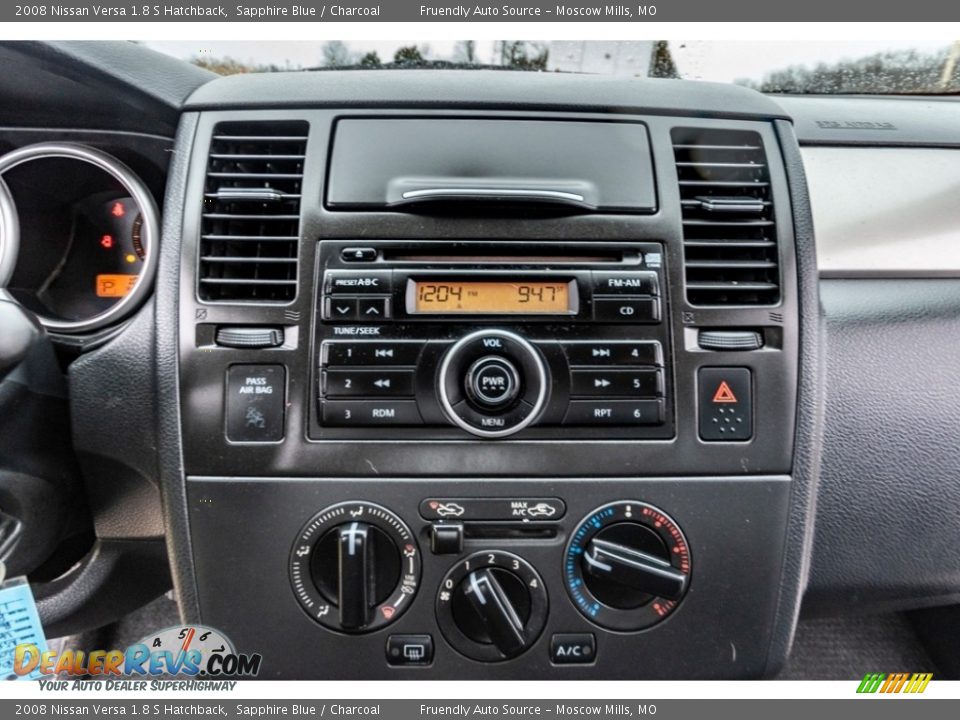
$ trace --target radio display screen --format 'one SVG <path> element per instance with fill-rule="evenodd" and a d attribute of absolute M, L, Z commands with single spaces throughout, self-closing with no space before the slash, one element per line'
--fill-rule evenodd
<path fill-rule="evenodd" d="M 413 313 L 484 314 L 575 314 L 575 307 L 571 300 L 577 296 L 571 287 L 575 281 L 509 281 L 414 280 Z"/>

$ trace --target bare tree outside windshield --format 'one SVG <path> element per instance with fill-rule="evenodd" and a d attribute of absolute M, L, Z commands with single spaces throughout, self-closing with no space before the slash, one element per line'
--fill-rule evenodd
<path fill-rule="evenodd" d="M 218 42 L 199 49 L 187 42 L 150 42 L 149 46 L 224 75 L 240 73 L 342 69 L 490 69 L 706 80 L 740 84 L 767 93 L 816 94 L 948 94 L 960 92 L 960 43 L 903 42 L 895 43 L 873 42 L 799 41 L 791 43 L 682 41 L 475 41 L 336 41 L 320 43 Z"/>

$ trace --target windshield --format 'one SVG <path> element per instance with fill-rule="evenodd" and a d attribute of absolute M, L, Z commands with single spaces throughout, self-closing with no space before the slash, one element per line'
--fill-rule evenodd
<path fill-rule="evenodd" d="M 476 68 L 702 80 L 740 84 L 768 93 L 823 94 L 946 94 L 960 92 L 960 41 L 799 41 L 795 42 L 735 41 L 434 41 L 333 41 L 321 42 L 244 42 L 232 41 L 205 43 L 200 49 L 195 42 L 147 42 L 147 46 L 225 75 L 241 73 L 338 69 L 390 69 L 401 68 L 470 69 Z"/>

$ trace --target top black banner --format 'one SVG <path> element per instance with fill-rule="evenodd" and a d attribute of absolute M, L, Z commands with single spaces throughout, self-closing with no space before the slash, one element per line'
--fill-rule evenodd
<path fill-rule="evenodd" d="M 31 2 L 3 5 L 0 9 L 0 22 L 76 21 L 87 22 L 265 22 L 620 22 L 624 23 L 750 21 L 793 22 L 902 22 L 929 21 L 942 22 L 960 19 L 960 3 L 946 4 L 939 0 L 914 0 L 908 4 L 888 0 L 861 0 L 838 3 L 833 0 L 808 0 L 803 3 L 776 3 L 769 0 L 653 0 L 649 2 L 601 2 L 597 0 L 576 0 L 572 2 L 557 2 L 553 0 L 512 0 L 494 3 L 444 2 L 412 0 L 355 0 L 342 3 L 329 3 L 312 0 L 250 0 L 219 2 L 205 0 L 189 3 L 140 3 L 118 0 L 67 0 L 63 2 Z"/>

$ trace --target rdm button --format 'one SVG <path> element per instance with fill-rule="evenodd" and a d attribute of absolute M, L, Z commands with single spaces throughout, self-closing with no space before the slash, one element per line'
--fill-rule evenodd
<path fill-rule="evenodd" d="M 226 432 L 229 440 L 237 442 L 274 442 L 282 440 L 284 435 L 285 387 L 285 368 L 281 365 L 236 365 L 229 368 L 227 375 L 226 418 Z"/>
<path fill-rule="evenodd" d="M 709 441 L 745 441 L 751 439 L 753 434 L 752 401 L 752 382 L 751 371 L 746 368 L 702 368 L 699 372 L 699 433 L 702 440 Z"/>

